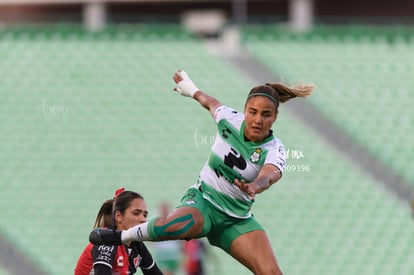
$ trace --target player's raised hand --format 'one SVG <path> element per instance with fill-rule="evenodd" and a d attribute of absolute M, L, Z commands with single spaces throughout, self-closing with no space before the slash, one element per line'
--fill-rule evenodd
<path fill-rule="evenodd" d="M 178 85 L 173 90 L 177 92 L 184 96 L 191 97 L 193 97 L 195 93 L 200 90 L 195 86 L 195 85 L 186 72 L 181 70 L 179 70 L 174 74 L 173 78 L 175 82 Z"/>

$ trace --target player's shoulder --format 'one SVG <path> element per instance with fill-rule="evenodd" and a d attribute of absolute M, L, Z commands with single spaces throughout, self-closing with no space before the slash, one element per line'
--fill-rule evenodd
<path fill-rule="evenodd" d="M 238 117 L 242 117 L 244 116 L 243 113 L 240 112 L 228 106 L 222 105 L 215 110 L 214 117 L 217 122 L 224 118 L 226 119 L 230 119 Z"/>
<path fill-rule="evenodd" d="M 268 147 L 270 149 L 276 149 L 280 150 L 280 147 L 283 151 L 284 147 L 282 140 L 278 137 L 276 135 L 272 134 L 272 138 L 270 139 L 265 143 L 265 147 Z"/>
<path fill-rule="evenodd" d="M 278 137 L 279 136 L 273 135 L 274 138 L 272 140 L 275 144 L 282 145 L 283 145 L 283 144 L 282 140 Z"/>

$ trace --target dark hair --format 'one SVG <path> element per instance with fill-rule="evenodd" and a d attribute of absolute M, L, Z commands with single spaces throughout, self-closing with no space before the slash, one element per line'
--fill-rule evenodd
<path fill-rule="evenodd" d="M 314 88 L 314 85 L 298 85 L 290 87 L 278 82 L 268 83 L 264 85 L 260 85 L 255 87 L 251 89 L 248 95 L 246 102 L 253 96 L 264 96 L 271 100 L 271 101 L 275 103 L 276 109 L 278 111 L 279 103 L 283 103 L 293 98 L 298 97 L 305 97 L 310 95 Z"/>
<path fill-rule="evenodd" d="M 109 199 L 104 202 L 99 210 L 94 224 L 94 228 L 103 227 L 109 227 L 113 225 L 112 217 L 112 213 L 113 199 Z"/>
<path fill-rule="evenodd" d="M 94 228 L 115 226 L 115 212 L 118 211 L 123 215 L 128 207 L 130 206 L 132 200 L 136 199 L 140 199 L 144 200 L 143 196 L 133 191 L 123 191 L 117 195 L 112 199 L 106 200 L 102 205 L 98 213 L 94 224 Z"/>

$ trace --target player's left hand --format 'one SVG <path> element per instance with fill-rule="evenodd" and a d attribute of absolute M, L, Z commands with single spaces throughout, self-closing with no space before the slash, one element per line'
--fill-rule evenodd
<path fill-rule="evenodd" d="M 256 192 L 256 185 L 252 183 L 246 183 L 244 179 L 238 180 L 240 179 L 235 179 L 234 181 L 234 185 L 236 185 L 240 190 L 244 192 L 248 195 L 253 199 L 254 199 Z"/>

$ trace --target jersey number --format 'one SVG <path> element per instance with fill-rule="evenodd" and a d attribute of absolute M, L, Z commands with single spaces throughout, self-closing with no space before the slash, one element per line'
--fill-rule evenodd
<path fill-rule="evenodd" d="M 224 162 L 228 167 L 232 168 L 235 166 L 241 170 L 243 170 L 246 168 L 247 164 L 244 158 L 232 148 L 231 147 L 231 152 L 228 153 L 224 158 Z"/>

